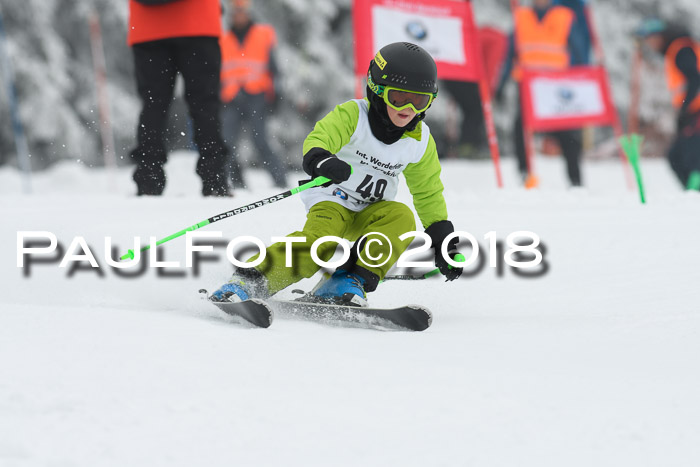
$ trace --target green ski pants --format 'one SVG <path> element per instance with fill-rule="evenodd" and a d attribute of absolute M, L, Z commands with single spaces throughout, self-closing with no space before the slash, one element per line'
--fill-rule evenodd
<path fill-rule="evenodd" d="M 286 237 L 305 237 L 306 241 L 290 244 L 292 264 L 289 268 L 285 263 L 287 246 L 284 242 L 275 243 L 266 248 L 266 256 L 264 261 L 255 268 L 267 278 L 269 294 L 273 294 L 302 279 L 312 277 L 321 267 L 312 259 L 311 249 L 314 242 L 323 236 L 337 236 L 353 242 L 368 233 L 376 232 L 386 236 L 389 242 L 377 235 L 371 235 L 361 251 L 357 265 L 377 275 L 381 280 L 410 244 L 413 236 L 402 241 L 398 238 L 404 234 L 415 230 L 415 218 L 411 209 L 402 203 L 391 201 L 379 201 L 368 206 L 360 212 L 354 212 L 337 203 L 325 201 L 313 206 L 307 215 L 307 220 L 302 231 L 291 233 Z M 337 242 L 329 241 L 318 246 L 317 257 L 324 261 L 329 261 L 336 252 Z M 388 256 L 388 260 L 382 264 L 370 265 L 370 263 L 382 263 Z M 370 240 L 381 239 L 381 244 Z M 257 256 L 249 260 L 254 261 Z"/>

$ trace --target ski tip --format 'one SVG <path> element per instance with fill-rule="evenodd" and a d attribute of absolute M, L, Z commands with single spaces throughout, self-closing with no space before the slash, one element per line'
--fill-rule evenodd
<path fill-rule="evenodd" d="M 274 311 L 266 301 L 259 299 L 254 298 L 247 300 L 265 308 L 268 312 L 266 316 L 259 316 L 258 320 L 255 321 L 255 324 L 262 328 L 267 328 L 271 326 L 274 319 Z"/>
<path fill-rule="evenodd" d="M 425 321 L 421 320 L 415 324 L 415 327 L 411 330 L 419 331 L 423 331 L 427 329 L 432 325 L 433 319 L 433 314 L 429 309 L 424 306 L 420 305 L 408 305 L 406 307 L 414 310 L 419 311 L 425 314 Z"/>
<path fill-rule="evenodd" d="M 258 299 L 251 299 L 247 300 L 234 302 L 224 301 L 211 301 L 215 306 L 227 314 L 240 317 L 258 327 L 263 328 L 267 328 L 271 326 L 274 318 L 274 313 L 271 307 L 264 300 Z"/>

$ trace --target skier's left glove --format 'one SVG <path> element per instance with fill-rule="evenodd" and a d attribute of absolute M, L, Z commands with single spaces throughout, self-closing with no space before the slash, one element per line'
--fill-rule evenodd
<path fill-rule="evenodd" d="M 454 232 L 454 226 L 448 219 L 431 224 L 424 232 L 430 236 L 432 242 L 432 246 L 435 256 L 435 265 L 446 278 L 447 282 L 457 279 L 463 273 L 463 268 L 459 267 L 454 267 L 448 264 L 441 252 L 443 243 L 447 236 Z M 458 242 L 458 238 L 454 236 L 449 242 L 447 246 L 447 254 L 453 261 L 459 253 L 456 247 Z"/>
<path fill-rule="evenodd" d="M 303 167 L 306 172 L 314 178 L 320 176 L 326 177 L 333 183 L 338 184 L 348 180 L 352 172 L 352 167 L 346 162 L 340 159 L 335 155 L 324 149 L 320 148 L 312 148 L 304 155 L 303 162 Z"/>

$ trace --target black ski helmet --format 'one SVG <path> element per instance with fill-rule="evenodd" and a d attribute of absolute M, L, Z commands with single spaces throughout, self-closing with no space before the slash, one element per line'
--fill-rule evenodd
<path fill-rule="evenodd" d="M 368 72 L 368 87 L 378 96 L 382 95 L 384 86 L 389 86 L 408 91 L 437 94 L 438 90 L 437 81 L 437 68 L 435 62 L 428 52 L 419 46 L 408 42 L 397 42 L 382 47 L 371 61 Z"/>

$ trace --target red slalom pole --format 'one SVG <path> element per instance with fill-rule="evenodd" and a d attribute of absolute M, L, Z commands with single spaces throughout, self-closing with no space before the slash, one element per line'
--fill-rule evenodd
<path fill-rule="evenodd" d="M 491 95 L 491 90 L 487 80 L 479 31 L 475 28 L 476 45 L 478 52 L 476 59 L 479 72 L 479 87 L 486 132 L 496 176 L 497 186 L 503 189 L 503 183 L 500 162 L 500 153 L 493 115 Z"/>
<path fill-rule="evenodd" d="M 637 42 L 632 64 L 630 87 L 630 106 L 628 114 L 628 129 L 630 134 L 634 134 L 638 133 L 639 127 L 639 107 L 641 92 L 641 88 L 640 75 L 642 63 L 642 54 L 640 44 Z"/>
<path fill-rule="evenodd" d="M 622 163 L 628 189 L 634 189 L 634 180 L 628 164 L 628 159 L 620 142 L 624 134 L 618 111 L 614 108 L 612 125 L 618 147 L 618 152 Z M 605 69 L 605 55 L 594 25 L 593 18 L 590 7 L 585 4 L 584 10 L 597 62 Z M 606 70 L 605 77 L 605 85 L 610 96 L 612 96 L 612 92 Z"/>
<path fill-rule="evenodd" d="M 482 105 L 488 141 L 496 175 L 497 186 L 503 189 L 503 183 L 500 162 L 500 153 L 494 121 L 490 89 L 484 77 L 482 77 L 479 82 Z"/>

